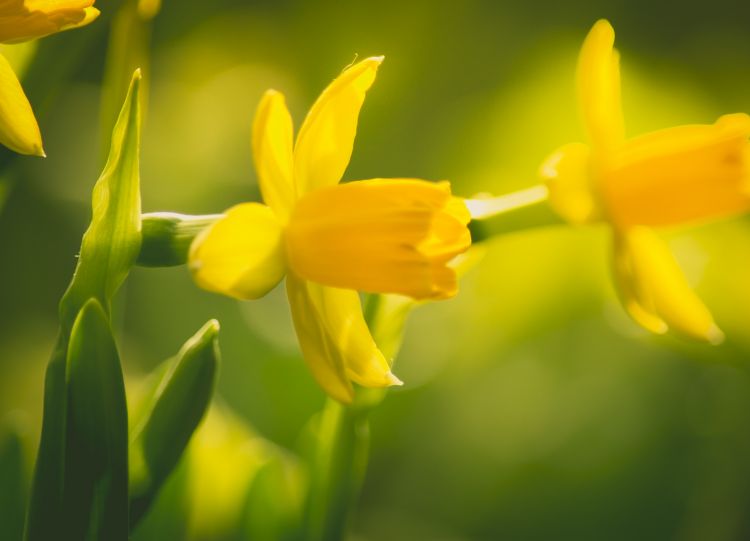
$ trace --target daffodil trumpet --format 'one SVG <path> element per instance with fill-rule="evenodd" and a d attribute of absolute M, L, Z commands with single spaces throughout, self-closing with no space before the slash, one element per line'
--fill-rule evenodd
<path fill-rule="evenodd" d="M 384 387 L 400 384 L 372 337 L 364 319 L 357 291 L 400 294 L 419 299 L 445 299 L 457 293 L 456 271 L 449 264 L 454 257 L 468 249 L 471 241 L 467 225 L 470 217 L 464 201 L 452 195 L 448 182 L 432 182 L 416 179 L 370 179 L 339 184 L 351 156 L 361 106 L 383 58 L 371 57 L 349 67 L 327 87 L 312 107 L 293 142 L 292 121 L 282 94 L 272 89 L 265 93 L 258 107 L 253 127 L 252 150 L 263 201 L 237 204 L 195 237 L 188 252 L 188 265 L 197 284 L 208 290 L 244 300 L 262 297 L 285 278 L 292 316 L 303 355 L 319 385 L 334 399 L 349 404 L 354 398 L 353 382 L 365 387 Z"/>
<path fill-rule="evenodd" d="M 723 337 L 710 312 L 692 290 L 666 245 L 653 228 L 704 222 L 746 212 L 750 206 L 750 116 L 743 113 L 724 115 L 711 125 L 686 125 L 661 130 L 626 139 L 620 99 L 619 54 L 614 48 L 614 30 L 607 20 L 600 20 L 593 27 L 584 41 L 578 60 L 577 76 L 578 100 L 590 144 L 574 143 L 565 145 L 550 156 L 540 170 L 548 185 L 550 203 L 562 218 L 573 224 L 608 223 L 614 235 L 613 269 L 623 305 L 634 320 L 653 333 L 664 333 L 671 329 L 683 335 L 712 343 L 720 342 Z"/>
<path fill-rule="evenodd" d="M 93 5 L 95 0 L 0 0 L 0 44 L 11 44 L 38 38 L 62 31 L 80 27 L 88 24 L 97 18 L 99 12 Z M 12 68 L 6 59 L 0 54 L 0 144 L 20 154 L 44 156 L 41 134 L 30 104 Z"/>

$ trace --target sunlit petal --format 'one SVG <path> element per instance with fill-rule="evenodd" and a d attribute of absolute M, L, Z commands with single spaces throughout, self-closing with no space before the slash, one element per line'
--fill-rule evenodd
<path fill-rule="evenodd" d="M 655 311 L 654 301 L 649 288 L 637 278 L 631 251 L 626 239 L 619 234 L 615 234 L 613 269 L 618 294 L 624 307 L 633 320 L 647 330 L 657 334 L 665 334 L 669 327 Z"/>
<path fill-rule="evenodd" d="M 614 30 L 607 20 L 599 20 L 592 28 L 585 40 L 579 55 L 577 71 L 577 80 L 579 105 L 590 140 L 597 152 L 606 152 L 620 144 L 624 138 L 624 124 L 621 105 L 620 88 L 619 55 L 613 48 L 614 42 Z"/>
<path fill-rule="evenodd" d="M 300 129 L 294 151 L 294 174 L 298 193 L 303 194 L 315 189 L 336 184 L 341 178 L 350 160 L 357 127 L 359 113 L 367 91 L 374 82 L 377 70 L 384 57 L 370 57 L 348 68 L 326 88 L 310 110 Z"/>
<path fill-rule="evenodd" d="M 286 268 L 284 260 L 281 225 L 271 209 L 258 203 L 244 203 L 231 208 L 226 215 L 199 235 L 192 244 L 189 256 L 189 266 L 195 280 L 202 288 L 241 299 L 256 299 L 266 294 L 283 278 Z"/>
<path fill-rule="evenodd" d="M 263 199 L 282 220 L 286 220 L 295 199 L 294 187 L 292 173 L 293 160 L 292 156 L 293 134 L 292 120 L 285 103 L 284 95 L 276 91 L 270 89 L 264 95 L 258 107 L 254 122 L 252 143 L 255 166 Z"/>
<path fill-rule="evenodd" d="M 743 188 L 750 180 L 750 116 L 743 114 L 724 115 L 713 125 L 688 125 L 653 132 L 630 140 L 618 151 L 610 169 L 602 177 L 601 188 L 613 220 L 620 226 L 637 225 L 664 226 L 731 215 L 750 209 L 750 198 Z"/>
<path fill-rule="evenodd" d="M 6 59 L 0 54 L 0 143 L 21 154 L 44 156 L 40 131 L 30 104 L 24 93 L 20 83 Z"/>
<path fill-rule="evenodd" d="M 96 19 L 101 12 L 93 7 L 94 0 L 58 0 L 54 1 L 44 0 L 0 0 L 0 42 L 16 42 L 45 36 L 54 33 L 87 25 Z"/>
<path fill-rule="evenodd" d="M 290 274 L 287 278 L 287 291 L 295 328 L 304 358 L 317 381 L 330 396 L 347 404 L 353 400 L 353 389 L 350 380 L 367 387 L 385 387 L 401 383 L 391 372 L 389 365 L 377 347 L 364 320 L 358 294 L 354 291 L 331 288 L 305 281 Z"/>
<path fill-rule="evenodd" d="M 286 248 L 289 265 L 300 277 L 331 286 L 373 292 L 403 294 L 417 299 L 450 297 L 456 293 L 456 272 L 447 265 L 448 261 L 469 247 L 471 239 L 466 225 L 469 219 L 469 213 L 463 201 L 452 197 L 448 183 L 437 183 L 408 179 L 375 179 L 348 183 L 314 191 L 300 199 L 290 220 L 286 234 Z"/>
<path fill-rule="evenodd" d="M 713 343 L 717 343 L 723 340 L 723 334 L 716 325 L 710 312 L 690 287 L 680 268 L 666 245 L 651 229 L 643 227 L 635 227 L 623 233 L 621 249 L 628 250 L 631 276 L 633 280 L 632 291 L 635 295 L 637 303 L 649 314 L 661 320 L 671 329 L 690 337 Z"/>

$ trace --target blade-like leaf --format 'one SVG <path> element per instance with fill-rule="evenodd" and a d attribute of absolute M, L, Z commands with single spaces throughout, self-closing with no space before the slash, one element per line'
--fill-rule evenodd
<path fill-rule="evenodd" d="M 23 530 L 23 524 L 25 500 L 24 459 L 21 439 L 15 427 L 10 425 L 0 428 L 0 522 L 3 538 L 15 540 L 21 538 Z"/>
<path fill-rule="evenodd" d="M 208 408 L 213 394 L 219 358 L 217 335 L 219 328 L 218 321 L 211 320 L 186 342 L 169 366 L 152 399 L 152 407 L 139 426 L 135 428 L 130 453 L 132 467 L 131 476 L 131 521 L 134 525 L 146 511 L 164 482 L 175 467 Z"/>
<path fill-rule="evenodd" d="M 91 298 L 83 307 L 74 323 L 70 338 L 67 359 L 68 404 L 65 479 L 63 502 L 65 535 L 72 539 L 111 540 L 126 540 L 128 536 L 128 467 L 127 412 L 124 383 L 118 354 L 106 314 L 97 300 Z"/>
<path fill-rule="evenodd" d="M 104 169 L 93 190 L 91 224 L 83 236 L 80 255 L 73 279 L 60 304 L 60 316 L 63 329 L 70 324 L 84 303 L 90 298 L 96 298 L 108 313 L 112 297 L 134 264 L 140 250 L 141 238 L 141 212 L 139 172 L 140 118 L 139 93 L 141 76 L 138 70 L 134 73 L 129 91 L 113 131 L 109 157 Z"/>
<path fill-rule="evenodd" d="M 66 361 L 69 337 L 75 318 L 87 300 L 94 297 L 106 312 L 117 288 L 123 281 L 138 254 L 141 240 L 140 227 L 140 205 L 138 163 L 140 121 L 139 116 L 139 88 L 140 74 L 135 72 L 129 92 L 113 132 L 110 156 L 102 174 L 94 187 L 92 221 L 83 238 L 80 256 L 74 277 L 59 306 L 61 331 L 46 371 L 43 425 L 26 524 L 26 540 L 31 541 L 59 538 L 62 532 L 64 483 L 66 479 L 74 479 L 64 470 L 66 462 L 66 424 L 67 416 Z"/>

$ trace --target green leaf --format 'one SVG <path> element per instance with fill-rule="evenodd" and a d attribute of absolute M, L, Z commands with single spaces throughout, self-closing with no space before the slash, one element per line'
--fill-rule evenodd
<path fill-rule="evenodd" d="M 135 525 L 148 509 L 158 491 L 177 464 L 209 406 L 214 390 L 219 358 L 217 335 L 220 327 L 216 320 L 211 320 L 184 344 L 177 356 L 172 360 L 152 399 L 153 406 L 138 427 L 134 429 L 130 451 L 131 473 L 131 523 Z"/>
<path fill-rule="evenodd" d="M 0 436 L 0 522 L 3 538 L 15 540 L 21 538 L 23 529 L 25 498 L 25 485 L 24 476 L 25 468 L 22 445 L 18 430 L 9 425 L 4 427 Z"/>
<path fill-rule="evenodd" d="M 67 416 L 66 360 L 70 334 L 75 318 L 90 298 L 95 298 L 107 313 L 112 297 L 134 263 L 140 248 L 140 196 L 138 162 L 140 122 L 139 117 L 139 88 L 140 74 L 136 72 L 112 136 L 112 146 L 108 162 L 94 188 L 92 221 L 83 238 L 80 256 L 74 277 L 59 306 L 61 330 L 47 369 L 45 380 L 44 412 L 41 439 L 35 468 L 26 526 L 26 539 L 32 541 L 58 538 L 62 535 L 64 479 L 75 479 L 65 472 Z"/>
<path fill-rule="evenodd" d="M 140 250 L 141 240 L 141 214 L 139 168 L 140 122 L 139 90 L 141 78 L 140 71 L 136 70 L 133 76 L 128 94 L 113 131 L 109 157 L 104 169 L 93 190 L 91 223 L 83 237 L 78 263 L 73 279 L 60 304 L 60 317 L 63 330 L 68 327 L 84 303 L 90 298 L 96 298 L 108 314 L 112 298 L 134 264 Z"/>
<path fill-rule="evenodd" d="M 66 478 L 63 497 L 65 535 L 70 539 L 123 540 L 128 539 L 128 451 L 127 408 L 123 378 L 119 358 L 107 316 L 97 300 L 91 298 L 83 307 L 73 325 L 67 356 L 68 416 L 65 474 Z"/>

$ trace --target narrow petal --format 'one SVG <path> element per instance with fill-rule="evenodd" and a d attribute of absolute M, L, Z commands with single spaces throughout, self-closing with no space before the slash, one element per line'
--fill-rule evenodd
<path fill-rule="evenodd" d="M 314 191 L 299 200 L 286 231 L 287 261 L 298 276 L 330 286 L 379 293 L 397 293 L 419 299 L 451 297 L 457 290 L 456 272 L 447 264 L 451 259 L 468 248 L 471 241 L 468 229 L 469 214 L 464 202 L 451 196 L 448 183 L 434 183 L 410 179 L 375 179 L 348 183 Z"/>
<path fill-rule="evenodd" d="M 286 270 L 283 253 L 282 228 L 273 212 L 269 207 L 256 203 L 244 203 L 231 208 L 225 216 L 199 235 L 191 246 L 189 257 L 189 267 L 197 284 L 205 289 L 241 299 L 255 299 L 263 296 L 282 279 Z"/>
<path fill-rule="evenodd" d="M 44 156 L 40 131 L 30 104 L 21 86 L 10 65 L 4 57 L 0 54 L 0 143 L 18 153 L 40 156 Z"/>
<path fill-rule="evenodd" d="M 713 125 L 688 125 L 657 131 L 629 140 L 616 154 L 609 171 L 603 175 L 601 189 L 612 218 L 621 227 L 632 225 L 664 226 L 699 220 L 713 219 L 750 210 L 750 199 L 745 188 L 750 180 L 750 116 L 742 113 L 722 116 Z"/>
<path fill-rule="evenodd" d="M 613 270 L 618 293 L 624 308 L 636 323 L 647 330 L 656 334 L 665 334 L 668 330 L 668 326 L 660 316 L 656 313 L 653 299 L 648 288 L 644 287 L 642 282 L 637 278 L 631 251 L 625 238 L 616 233 L 614 247 Z"/>
<path fill-rule="evenodd" d="M 579 105 L 591 143 L 597 152 L 605 152 L 614 148 L 624 140 L 624 124 L 621 105 L 620 86 L 619 55 L 613 48 L 614 42 L 614 30 L 608 21 L 602 19 L 595 23 L 584 42 L 579 55 L 577 71 L 577 81 Z"/>
<path fill-rule="evenodd" d="M 294 323 L 304 358 L 319 385 L 332 397 L 344 403 L 350 403 L 353 398 L 353 389 L 350 380 L 367 387 L 385 387 L 401 383 L 391 372 L 389 365 L 376 345 L 363 318 L 359 296 L 355 291 L 326 287 L 300 279 L 291 274 L 287 278 L 287 291 Z"/>
<path fill-rule="evenodd" d="M 629 263 L 629 276 L 624 276 L 630 279 L 629 293 L 633 295 L 636 316 L 639 309 L 643 309 L 647 319 L 635 317 L 637 321 L 652 330 L 661 328 L 659 320 L 671 329 L 687 336 L 712 343 L 722 342 L 723 335 L 715 323 L 710 312 L 690 287 L 673 256 L 666 245 L 651 229 L 643 227 L 635 227 L 622 234 L 619 250 L 626 250 L 627 254 L 620 255 Z"/>
<path fill-rule="evenodd" d="M 326 88 L 310 110 L 299 132 L 294 152 L 294 172 L 298 195 L 302 195 L 312 190 L 338 183 L 342 176 L 350 160 L 357 127 L 359 113 L 367 91 L 374 82 L 377 70 L 384 57 L 370 57 L 348 68 Z"/>
<path fill-rule="evenodd" d="M 281 219 L 285 221 L 294 202 L 295 196 L 292 173 L 293 161 L 292 155 L 293 135 L 292 120 L 285 103 L 284 95 L 276 91 L 270 89 L 264 95 L 258 107 L 253 127 L 253 138 L 252 143 L 255 166 L 263 199 Z"/>
<path fill-rule="evenodd" d="M 0 42 L 11 43 L 42 37 L 54 33 L 87 25 L 97 18 L 100 12 L 93 5 L 95 0 L 61 0 L 52 2 L 41 0 L 0 0 Z"/>

